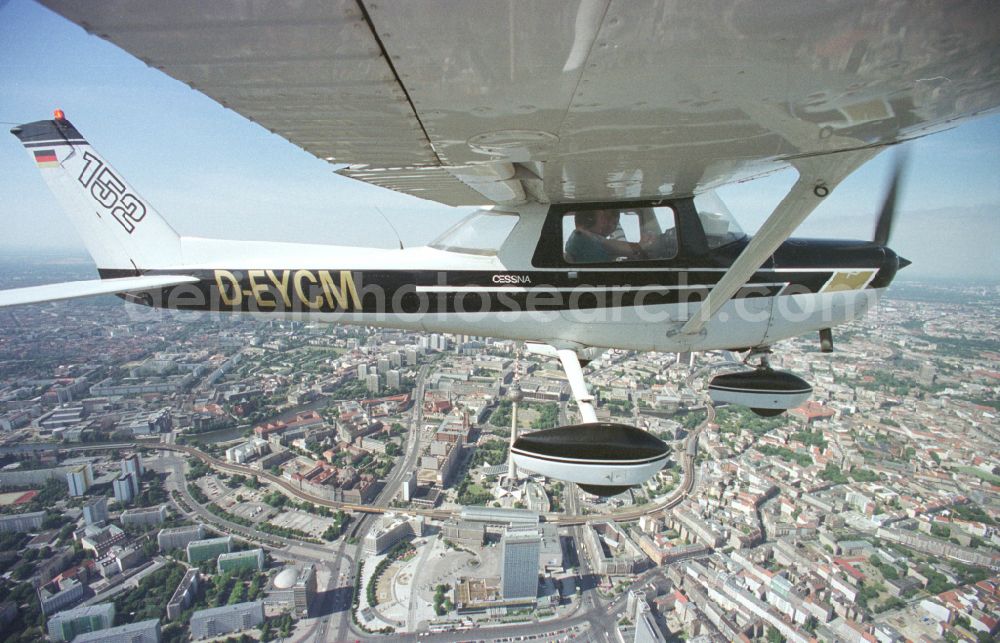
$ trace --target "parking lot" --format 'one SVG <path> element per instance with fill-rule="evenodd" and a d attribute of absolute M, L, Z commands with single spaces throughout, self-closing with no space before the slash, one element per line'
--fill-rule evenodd
<path fill-rule="evenodd" d="M 217 501 L 226 496 L 231 490 L 224 484 L 219 481 L 215 475 L 206 475 L 196 480 L 195 484 L 203 491 L 210 501 Z"/>
<path fill-rule="evenodd" d="M 327 518 L 296 510 L 285 511 L 271 518 L 270 522 L 277 526 L 294 529 L 310 534 L 316 537 L 320 537 L 335 521 L 331 518 Z"/>
<path fill-rule="evenodd" d="M 230 513 L 256 523 L 266 521 L 279 511 L 262 502 L 241 502 L 233 505 L 226 510 Z"/>

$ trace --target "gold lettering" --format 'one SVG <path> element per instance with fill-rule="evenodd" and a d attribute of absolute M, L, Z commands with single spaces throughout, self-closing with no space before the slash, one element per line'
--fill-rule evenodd
<path fill-rule="evenodd" d="M 346 295 L 350 295 L 350 302 L 353 306 L 355 310 L 360 310 L 361 306 L 360 301 L 352 275 L 349 271 L 340 271 L 340 283 L 339 287 L 335 284 L 329 271 L 324 270 L 319 272 L 319 279 L 324 291 L 328 306 L 333 307 L 334 299 L 340 308 L 344 310 L 350 309 Z"/>
<path fill-rule="evenodd" d="M 300 270 L 295 273 L 294 284 L 295 292 L 299 299 L 307 307 L 311 309 L 319 309 L 322 305 L 322 298 L 318 295 L 312 299 L 307 298 L 303 285 L 303 281 L 308 279 L 314 286 L 317 282 L 316 278 L 309 270 Z"/>
<path fill-rule="evenodd" d="M 269 301 L 262 298 L 263 294 L 267 293 L 268 287 L 266 283 L 257 283 L 254 279 L 265 279 L 265 272 L 262 270 L 249 270 L 247 273 L 250 286 L 249 294 L 253 296 L 256 301 L 258 308 L 275 308 L 275 301 Z"/>
<path fill-rule="evenodd" d="M 239 286 L 239 281 L 232 272 L 225 270 L 215 270 L 215 278 L 222 302 L 226 307 L 239 306 L 242 302 L 242 293 Z M 232 288 L 233 297 L 229 297 L 229 291 L 222 281 L 229 281 L 228 286 Z"/>
<path fill-rule="evenodd" d="M 287 308 L 291 308 L 291 301 L 288 292 L 288 288 L 290 276 L 290 271 L 286 270 L 282 271 L 282 280 L 277 279 L 274 270 L 266 270 L 268 277 L 278 290 L 284 303 Z"/>
<path fill-rule="evenodd" d="M 346 286 L 350 294 L 352 304 L 355 311 L 361 311 L 362 307 L 353 277 L 353 273 L 349 271 L 341 271 L 341 284 L 342 290 Z"/>

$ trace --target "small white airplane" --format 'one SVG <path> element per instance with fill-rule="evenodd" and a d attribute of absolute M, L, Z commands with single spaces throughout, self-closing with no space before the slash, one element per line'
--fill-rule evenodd
<path fill-rule="evenodd" d="M 520 468 L 579 483 L 590 492 L 609 494 L 642 482 L 664 466 L 667 445 L 636 428 L 599 423 L 581 367 L 602 348 L 654 351 L 740 350 L 761 361 L 754 370 L 715 377 L 708 390 L 716 401 L 744 404 L 763 414 L 779 413 L 808 399 L 812 387 L 793 374 L 774 371 L 766 363 L 770 344 L 820 330 L 822 350 L 832 350 L 831 328 L 861 317 L 908 262 L 887 248 L 900 172 L 892 177 L 872 241 L 789 240 L 793 231 L 845 177 L 885 148 L 947 127 L 999 106 L 1000 14 L 990 2 L 937 3 L 849 2 L 689 3 L 583 0 L 562 3 L 464 2 L 383 3 L 306 0 L 289 9 L 282 3 L 217 2 L 196 7 L 171 3 L 43 1 L 46 6 L 329 162 L 366 162 L 339 171 L 352 178 L 451 205 L 485 205 L 426 247 L 395 250 L 180 237 L 63 115 L 13 128 L 77 228 L 99 269 L 100 280 L 0 291 L 0 306 L 112 293 L 150 306 L 502 337 L 525 341 L 530 351 L 560 360 L 584 423 L 521 437 L 511 451 Z M 712 188 L 791 165 L 799 178 L 754 237 L 744 235 Z"/>

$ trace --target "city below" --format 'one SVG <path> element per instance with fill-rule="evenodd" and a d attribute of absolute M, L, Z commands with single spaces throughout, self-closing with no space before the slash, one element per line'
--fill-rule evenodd
<path fill-rule="evenodd" d="M 613 497 L 595 497 L 570 484 L 519 470 L 507 458 L 512 435 L 581 422 L 559 362 L 525 353 L 516 341 L 151 310 L 108 297 L 0 311 L 0 627 L 3 641 L 406 641 L 994 641 L 1000 629 L 1000 286 L 898 282 L 867 318 L 834 332 L 836 351 L 822 354 L 815 335 L 773 346 L 772 366 L 799 374 L 814 386 L 813 400 L 778 417 L 761 418 L 745 408 L 713 405 L 705 389 L 712 375 L 741 366 L 733 353 L 663 354 L 609 350 L 585 368 L 600 420 L 641 427 L 671 445 L 669 464 L 646 483 Z M 86 265 L 44 266 L 27 261 L 3 266 L 3 288 L 89 275 Z"/>

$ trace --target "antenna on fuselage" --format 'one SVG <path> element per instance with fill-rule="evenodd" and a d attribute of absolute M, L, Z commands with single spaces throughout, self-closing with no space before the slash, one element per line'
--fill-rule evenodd
<path fill-rule="evenodd" d="M 392 230 L 397 237 L 397 240 L 399 245 L 399 249 L 404 249 L 404 245 L 398 232 L 387 216 L 382 212 L 378 206 L 372 205 L 379 213 Z"/>

